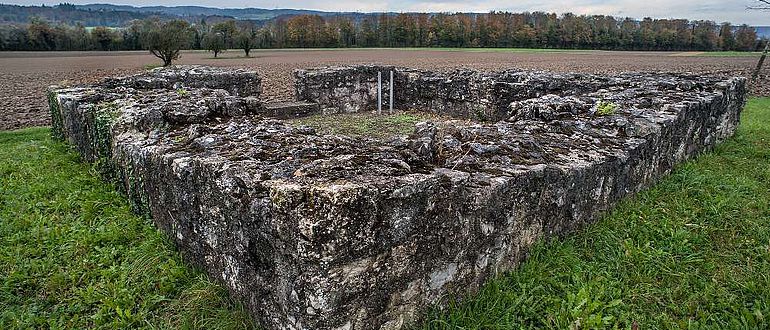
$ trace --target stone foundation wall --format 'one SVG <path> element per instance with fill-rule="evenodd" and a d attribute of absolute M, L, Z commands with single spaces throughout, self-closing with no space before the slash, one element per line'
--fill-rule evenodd
<path fill-rule="evenodd" d="M 49 97 L 55 133 L 75 145 L 85 159 L 103 165 L 103 172 L 129 196 L 137 211 L 149 214 L 163 231 L 175 240 L 186 259 L 201 267 L 230 290 L 267 329 L 396 329 L 419 319 L 430 305 L 475 292 L 489 277 L 514 268 L 535 240 L 567 234 L 612 207 L 617 201 L 654 183 L 677 165 L 733 135 L 745 100 L 745 78 L 629 74 L 612 77 L 511 72 L 498 73 L 465 73 L 456 90 L 482 85 L 466 97 L 478 101 L 491 95 L 488 118 L 503 118 L 490 124 L 453 120 L 419 123 L 411 135 L 387 141 L 318 134 L 311 128 L 257 115 L 265 112 L 258 99 L 238 96 L 223 89 L 188 88 L 184 96 L 166 86 L 142 89 L 127 82 L 51 90 Z M 372 98 L 361 86 L 372 83 L 352 68 L 352 78 L 339 80 L 316 76 L 313 84 L 300 82 L 297 95 L 310 95 L 324 107 L 339 107 L 344 111 L 360 111 Z M 431 82 L 445 98 L 430 100 L 431 91 L 411 97 L 416 107 L 465 119 L 471 112 L 450 102 L 467 96 L 450 94 L 452 83 L 432 78 L 440 75 L 421 72 L 409 77 L 400 70 L 399 77 L 408 86 Z M 597 108 L 605 101 L 615 106 L 614 114 L 600 114 Z M 326 94 L 309 87 L 332 81 L 324 90 L 337 90 Z M 483 77 L 499 77 L 492 83 Z"/>
<path fill-rule="evenodd" d="M 159 89 L 173 89 L 196 88 L 221 89 L 235 96 L 242 96 L 259 97 L 262 91 L 261 78 L 253 71 L 238 69 L 232 69 L 224 70 L 201 66 L 178 66 L 179 70 L 168 70 L 164 68 L 157 68 L 148 73 L 127 77 L 109 78 L 102 82 L 102 86 L 109 88 L 124 87 L 142 90 Z"/>
<path fill-rule="evenodd" d="M 383 109 L 388 109 L 390 71 L 394 71 L 394 85 L 401 85 L 405 83 L 404 69 L 398 69 L 392 66 L 363 66 L 322 68 L 311 70 L 294 70 L 296 96 L 297 100 L 318 103 L 325 113 L 350 113 L 377 109 L 377 94 L 378 72 L 382 74 L 382 101 Z M 394 97 L 400 97 L 395 104 L 399 104 L 403 99 L 403 95 L 394 95 Z"/>
<path fill-rule="evenodd" d="M 439 73 L 387 66 L 362 65 L 351 67 L 330 67 L 295 71 L 297 97 L 301 100 L 319 103 L 328 113 L 368 111 L 377 110 L 377 75 L 380 71 L 383 76 L 383 108 L 387 109 L 390 92 L 389 87 L 389 72 L 394 71 L 394 104 L 397 109 L 425 111 L 443 116 L 491 122 L 507 119 L 513 114 L 509 106 L 512 102 L 525 100 L 551 94 L 563 96 L 578 95 L 626 83 L 621 80 L 613 81 L 612 77 L 566 73 L 536 72 L 513 70 L 493 73 L 468 70 L 457 70 L 446 73 Z"/>

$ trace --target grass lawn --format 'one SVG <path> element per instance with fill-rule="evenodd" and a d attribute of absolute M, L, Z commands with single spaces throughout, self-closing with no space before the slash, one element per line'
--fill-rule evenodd
<path fill-rule="evenodd" d="M 712 51 L 708 52 L 701 52 L 694 56 L 726 56 L 751 57 L 755 57 L 759 58 L 763 52 L 755 52 L 735 51 Z"/>
<path fill-rule="evenodd" d="M 640 329 L 662 328 L 673 329 L 709 328 L 720 329 L 770 329 L 770 98 L 755 99 L 749 102 L 742 116 L 742 122 L 736 137 L 717 147 L 715 151 L 679 166 L 674 173 L 652 188 L 623 203 L 597 223 L 564 240 L 541 243 L 531 250 L 530 258 L 515 271 L 487 284 L 478 295 L 451 305 L 445 311 L 435 311 L 424 328 L 493 329 L 631 327 L 636 322 Z"/>
<path fill-rule="evenodd" d="M 483 328 L 488 329 L 630 327 L 637 322 L 640 328 L 770 328 L 770 98 L 754 99 L 748 104 L 737 136 L 696 160 L 682 165 L 661 183 L 621 205 L 597 223 L 568 238 L 540 243 L 531 250 L 531 257 L 516 270 L 491 282 L 477 295 L 432 312 L 423 328 Z M 243 308 L 229 299 L 225 291 L 182 261 L 170 242 L 146 219 L 132 215 L 124 198 L 106 184 L 66 146 L 49 140 L 49 129 L 39 128 L 0 133 L 0 329 L 35 328 L 213 328 L 236 329 L 254 327 Z M 412 122 L 414 118 L 399 117 L 393 120 Z"/>
<path fill-rule="evenodd" d="M 394 48 L 401 50 L 411 50 L 434 51 L 451 51 L 474 52 L 490 52 L 513 53 L 590 53 L 601 52 L 601 50 L 568 49 L 544 48 L 482 48 L 462 47 L 464 48 L 456 47 L 413 47 L 409 48 Z"/>
<path fill-rule="evenodd" d="M 388 115 L 388 109 L 385 108 L 382 115 L 377 115 L 371 112 L 351 113 L 328 115 L 317 115 L 287 120 L 294 125 L 304 125 L 312 127 L 320 134 L 334 134 L 369 137 L 386 139 L 395 136 L 409 134 L 413 131 L 416 123 L 432 119 L 443 119 L 430 114 L 415 112 L 399 112 Z"/>
<path fill-rule="evenodd" d="M 518 53 L 560 53 L 583 54 L 590 54 L 602 52 L 644 52 L 651 53 L 658 52 L 672 56 L 704 56 L 709 57 L 713 56 L 724 57 L 759 57 L 762 52 L 728 51 L 657 51 L 615 50 L 570 49 L 546 48 L 520 48 L 468 47 L 398 47 L 388 48 L 366 47 L 354 48 L 294 48 L 272 49 L 253 49 L 252 53 L 280 51 L 291 51 L 295 52 L 312 51 L 360 51 L 383 50 L 424 51 L 476 52 Z M 239 49 L 229 49 L 216 59 L 228 59 L 243 58 L 243 51 Z M 190 50 L 185 52 L 193 53 L 208 52 L 204 50 Z M 231 55 L 234 51 L 239 55 Z M 212 54 L 211 59 L 215 59 Z"/>
<path fill-rule="evenodd" d="M 237 303 L 232 302 L 223 288 L 213 284 L 201 273 L 183 262 L 170 241 L 154 227 L 150 220 L 132 215 L 126 200 L 109 185 L 103 183 L 89 166 L 78 161 L 78 156 L 64 145 L 51 141 L 49 128 L 38 128 L 0 133 L 0 329 L 171 328 L 222 328 L 239 329 L 253 327 L 252 321 Z"/>
<path fill-rule="evenodd" d="M 572 49 L 536 48 L 487 48 L 457 47 L 352 47 L 348 48 L 287 48 L 265 49 L 254 49 L 250 51 L 253 53 L 283 51 L 290 52 L 319 51 L 360 51 L 383 50 L 423 51 L 453 51 L 476 52 L 494 52 L 517 53 L 542 53 L 557 52 L 580 53 L 587 53 L 598 52 L 602 50 Z M 208 52 L 204 50 L 186 50 L 185 53 L 193 53 Z M 242 50 L 236 49 L 228 49 L 227 52 L 240 52 L 243 54 Z M 223 57 L 221 56 L 217 58 L 235 58 L 233 57 Z"/>
<path fill-rule="evenodd" d="M 403 50 L 415 50 L 454 51 L 477 52 L 491 52 L 514 53 L 561 53 L 584 54 L 589 54 L 601 52 L 640 52 L 655 53 L 653 52 L 668 53 L 672 51 L 646 51 L 624 50 L 602 50 L 580 49 L 564 49 L 542 48 L 460 48 L 438 47 L 431 47 L 429 48 L 396 48 Z M 738 57 L 746 56 L 751 57 L 759 57 L 761 52 L 725 51 L 707 51 L 703 52 L 697 51 L 687 51 L 685 52 L 678 52 L 671 55 L 676 56 L 699 56 Z"/>

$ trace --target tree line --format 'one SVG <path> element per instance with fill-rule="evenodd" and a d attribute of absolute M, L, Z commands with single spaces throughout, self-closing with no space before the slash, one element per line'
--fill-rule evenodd
<path fill-rule="evenodd" d="M 491 12 L 484 14 L 427 14 L 413 13 L 391 14 L 371 14 L 353 17 L 342 15 L 335 16 L 299 15 L 274 19 L 267 22 L 241 21 L 227 19 L 211 22 L 205 20 L 195 23 L 179 20 L 162 20 L 158 18 L 134 20 L 122 28 L 88 27 L 80 25 L 52 24 L 40 18 L 32 18 L 27 25 L 0 25 L 0 50 L 131 50 L 148 49 L 146 38 L 153 30 L 171 22 L 181 29 L 182 49 L 209 49 L 216 55 L 227 49 L 243 49 L 247 53 L 254 48 L 379 47 L 510 47 L 619 50 L 695 50 L 704 51 L 725 50 L 752 51 L 762 47 L 755 30 L 747 25 L 735 26 L 729 23 L 718 24 L 709 20 L 662 19 L 645 18 L 641 20 L 600 15 L 576 15 L 572 14 Z"/>

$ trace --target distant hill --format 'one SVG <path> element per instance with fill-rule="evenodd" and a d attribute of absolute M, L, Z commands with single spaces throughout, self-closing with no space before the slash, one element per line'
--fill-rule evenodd
<path fill-rule="evenodd" d="M 265 22 L 277 18 L 308 14 L 313 14 L 323 16 L 347 16 L 355 19 L 380 13 L 332 12 L 294 9 L 228 8 L 218 8 L 195 6 L 153 6 L 139 7 L 128 5 L 96 4 L 79 5 L 67 4 L 62 4 L 54 6 L 27 6 L 0 4 L 0 24 L 21 24 L 28 23 L 31 17 L 39 17 L 55 23 L 64 23 L 72 25 L 120 27 L 135 19 L 142 19 L 155 16 L 165 19 L 181 18 L 195 23 L 203 19 L 217 21 L 224 19 L 248 20 L 259 22 Z"/>
<path fill-rule="evenodd" d="M 43 6 L 25 6 L 0 4 L 0 24 L 28 23 L 32 17 L 40 17 L 52 22 L 61 23 L 65 23 L 71 25 L 81 24 L 85 26 L 101 26 L 116 27 L 123 26 L 132 20 L 139 19 L 144 19 L 153 16 L 157 16 L 167 19 L 175 18 L 177 16 L 160 13 L 140 12 L 134 11 L 112 10 L 81 9 L 73 5 Z"/>
<path fill-rule="evenodd" d="M 142 13 L 160 13 L 168 15 L 187 17 L 194 16 L 226 16 L 241 20 L 269 20 L 281 16 L 291 15 L 314 14 L 325 16 L 328 15 L 336 15 L 337 13 L 308 10 L 284 9 L 238 8 L 240 9 L 216 8 L 196 6 L 175 6 L 171 7 L 163 6 L 157 6 L 137 7 L 126 5 L 98 4 L 89 4 L 87 5 L 75 5 L 76 8 L 86 10 L 119 11 Z"/>

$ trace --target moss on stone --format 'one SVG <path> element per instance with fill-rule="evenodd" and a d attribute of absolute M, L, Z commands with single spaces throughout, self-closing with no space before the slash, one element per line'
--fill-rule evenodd
<path fill-rule="evenodd" d="M 53 90 L 49 90 L 47 94 L 50 114 L 52 122 L 51 121 L 52 126 L 51 133 L 52 137 L 57 140 L 62 140 L 65 138 L 63 130 L 63 120 L 59 103 L 58 98 L 58 93 Z"/>
<path fill-rule="evenodd" d="M 92 135 L 93 150 L 96 161 L 96 167 L 105 179 L 111 180 L 117 177 L 114 161 L 112 159 L 112 127 L 119 114 L 119 110 L 118 105 L 114 102 L 103 102 L 98 104 L 94 111 L 94 123 Z"/>

